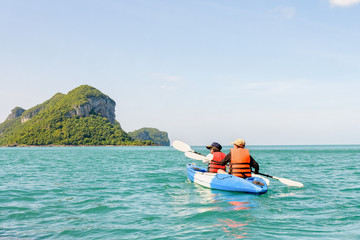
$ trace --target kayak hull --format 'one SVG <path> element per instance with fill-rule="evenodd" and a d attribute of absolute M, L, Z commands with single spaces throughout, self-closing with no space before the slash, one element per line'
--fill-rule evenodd
<path fill-rule="evenodd" d="M 225 174 L 209 173 L 205 169 L 193 164 L 187 164 L 186 169 L 187 167 L 187 173 L 189 180 L 202 186 L 214 189 L 229 191 L 240 192 L 255 194 L 263 194 L 267 192 L 268 188 L 266 183 L 263 178 L 257 177 L 252 177 L 244 179 L 229 174 Z"/>

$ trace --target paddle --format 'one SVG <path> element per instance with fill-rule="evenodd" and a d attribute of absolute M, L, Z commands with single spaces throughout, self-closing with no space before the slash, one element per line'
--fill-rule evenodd
<path fill-rule="evenodd" d="M 213 156 L 211 155 L 213 154 L 209 154 L 206 156 L 191 149 L 191 147 L 187 144 L 178 140 L 175 140 L 172 145 L 174 148 L 185 153 L 185 156 L 196 160 L 200 160 L 204 162 L 205 163 L 211 161 Z"/>
<path fill-rule="evenodd" d="M 178 140 L 175 140 L 172 145 L 175 149 L 183 152 L 191 152 L 201 155 L 203 154 L 196 152 L 195 151 L 191 149 L 191 147 L 187 144 Z"/>
<path fill-rule="evenodd" d="M 287 185 L 290 186 L 299 187 L 303 187 L 304 185 L 302 183 L 288 179 L 284 178 L 281 178 L 265 174 L 261 173 L 257 173 L 257 174 L 271 178 L 278 180 L 282 183 Z"/>
<path fill-rule="evenodd" d="M 199 160 L 203 161 L 203 163 L 206 163 L 212 160 L 213 156 L 214 155 L 210 154 L 206 156 L 202 155 L 192 152 L 188 152 L 190 151 L 186 152 L 185 151 L 185 156 L 192 159 Z"/>

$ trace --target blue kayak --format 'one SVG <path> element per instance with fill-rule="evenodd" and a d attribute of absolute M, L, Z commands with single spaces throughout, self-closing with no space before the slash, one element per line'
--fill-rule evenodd
<path fill-rule="evenodd" d="M 193 182 L 205 187 L 221 190 L 230 191 L 249 193 L 256 194 L 263 194 L 267 192 L 268 188 L 267 184 L 262 178 L 258 177 L 240 178 L 233 175 L 228 174 L 224 174 L 210 173 L 205 169 L 193 164 L 187 164 L 187 174 L 189 179 Z"/>

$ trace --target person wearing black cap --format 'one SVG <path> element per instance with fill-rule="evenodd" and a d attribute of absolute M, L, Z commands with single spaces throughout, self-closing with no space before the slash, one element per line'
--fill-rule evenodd
<path fill-rule="evenodd" d="M 212 160 L 209 162 L 208 167 L 208 172 L 212 172 L 217 173 L 218 170 L 220 169 L 225 170 L 225 166 L 220 165 L 220 162 L 225 158 L 226 154 L 222 152 L 221 151 L 222 147 L 219 143 L 215 142 L 214 142 L 210 145 L 205 147 L 210 150 L 210 152 L 213 156 Z"/>

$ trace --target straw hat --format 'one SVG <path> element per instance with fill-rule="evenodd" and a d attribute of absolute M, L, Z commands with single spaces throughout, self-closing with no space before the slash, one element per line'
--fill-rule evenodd
<path fill-rule="evenodd" d="M 233 144 L 239 146 L 245 146 L 245 140 L 241 139 L 236 139 L 235 141 L 230 144 Z"/>

